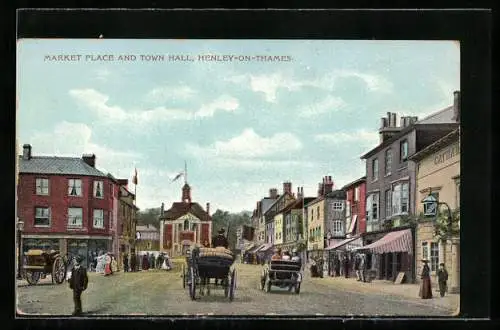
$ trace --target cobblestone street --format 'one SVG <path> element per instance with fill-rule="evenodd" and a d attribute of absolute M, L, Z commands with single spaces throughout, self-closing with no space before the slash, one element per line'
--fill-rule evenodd
<path fill-rule="evenodd" d="M 273 286 L 270 293 L 261 292 L 259 281 L 261 266 L 239 264 L 235 264 L 237 275 L 237 288 L 232 302 L 225 298 L 223 290 L 212 290 L 211 296 L 203 296 L 193 302 L 189 297 L 187 290 L 182 288 L 180 265 L 176 265 L 173 271 L 145 271 L 133 273 L 124 273 L 120 272 L 108 277 L 89 272 L 89 286 L 82 296 L 84 315 L 181 315 L 185 314 L 224 315 L 261 315 L 270 314 L 293 315 L 325 315 L 329 316 L 358 315 L 420 315 L 445 316 L 454 314 L 458 307 L 458 295 L 450 295 L 441 299 L 437 293 L 432 300 L 423 300 L 418 298 L 418 285 L 401 285 L 397 287 L 391 284 L 377 283 L 360 283 L 352 279 L 330 278 L 310 278 L 307 272 L 299 295 Z M 49 276 L 34 286 L 29 286 L 26 281 L 18 281 L 18 310 L 23 314 L 69 315 L 73 308 L 72 293 L 67 283 L 59 285 L 52 284 Z"/>

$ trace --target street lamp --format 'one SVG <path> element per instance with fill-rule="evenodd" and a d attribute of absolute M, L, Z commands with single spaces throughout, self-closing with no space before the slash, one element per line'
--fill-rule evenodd
<path fill-rule="evenodd" d="M 18 264 L 17 275 L 17 279 L 22 279 L 22 258 L 23 254 L 22 247 L 22 232 L 24 228 L 24 222 L 18 219 L 17 224 L 17 232 L 18 252 Z"/>
<path fill-rule="evenodd" d="M 424 205 L 424 216 L 431 216 L 436 217 L 439 206 L 443 205 L 446 206 L 448 215 L 447 219 L 448 233 L 451 237 L 452 223 L 452 214 L 451 209 L 447 203 L 445 202 L 439 202 L 437 198 L 433 195 L 431 191 L 428 196 L 421 201 Z"/>

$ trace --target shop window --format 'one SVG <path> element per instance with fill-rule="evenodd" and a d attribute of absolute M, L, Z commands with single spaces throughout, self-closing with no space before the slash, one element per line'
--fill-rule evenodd
<path fill-rule="evenodd" d="M 82 208 L 68 208 L 68 226 L 73 227 L 82 227 Z"/>
<path fill-rule="evenodd" d="M 96 228 L 104 228 L 104 211 L 101 209 L 94 209 L 93 212 L 93 227 Z M 123 224 L 122 225 L 123 227 Z"/>
<path fill-rule="evenodd" d="M 39 227 L 37 226 L 44 227 L 49 227 L 50 225 L 50 209 L 46 207 L 36 207 L 35 209 L 35 213 L 34 226 Z"/>
<path fill-rule="evenodd" d="M 94 181 L 94 197 L 99 198 L 104 198 L 103 189 L 103 181 Z"/>
<path fill-rule="evenodd" d="M 69 179 L 68 182 L 68 195 L 73 196 L 81 196 L 82 194 L 82 183 L 80 179 Z"/>
<path fill-rule="evenodd" d="M 37 178 L 36 181 L 36 194 L 39 195 L 49 195 L 49 180 L 45 178 Z"/>

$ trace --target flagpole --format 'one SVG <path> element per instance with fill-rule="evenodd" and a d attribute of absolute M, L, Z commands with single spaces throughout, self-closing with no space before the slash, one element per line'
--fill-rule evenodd
<path fill-rule="evenodd" d="M 186 185 L 187 182 L 187 163 L 185 160 L 185 166 L 184 179 Z"/>

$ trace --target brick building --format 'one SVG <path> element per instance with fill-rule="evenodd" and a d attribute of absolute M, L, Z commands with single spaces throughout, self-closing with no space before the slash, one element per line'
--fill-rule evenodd
<path fill-rule="evenodd" d="M 61 254 L 80 255 L 85 258 L 83 263 L 86 267 L 93 253 L 112 250 L 112 230 L 116 225 L 116 204 L 119 186 L 114 178 L 99 171 L 95 166 L 96 155 L 85 155 L 81 158 L 46 156 L 32 156 L 32 145 L 24 144 L 23 149 L 23 155 L 19 157 L 19 183 L 17 189 L 18 198 L 17 205 L 18 218 L 25 223 L 22 236 L 23 252 L 33 248 L 50 249 L 60 250 Z"/>
<path fill-rule="evenodd" d="M 128 187 L 128 180 L 118 180 L 119 184 L 120 184 L 119 197 L 118 224 L 117 225 L 118 229 L 116 233 L 115 238 L 119 245 L 118 262 L 120 266 L 122 266 L 123 260 L 123 254 L 131 255 L 135 253 L 137 217 L 137 213 L 139 209 L 135 204 L 135 194 L 131 193 Z"/>
<path fill-rule="evenodd" d="M 197 202 L 192 202 L 191 195 L 191 188 L 186 181 L 182 189 L 182 197 L 181 202 L 174 202 L 169 210 L 164 211 L 162 203 L 160 219 L 160 251 L 168 252 L 169 256 L 177 256 L 184 255 L 187 250 L 191 245 L 196 244 L 202 245 L 205 242 L 211 245 L 212 237 L 212 219 L 210 215 L 210 204 L 206 203 L 206 209 L 203 209 Z"/>

